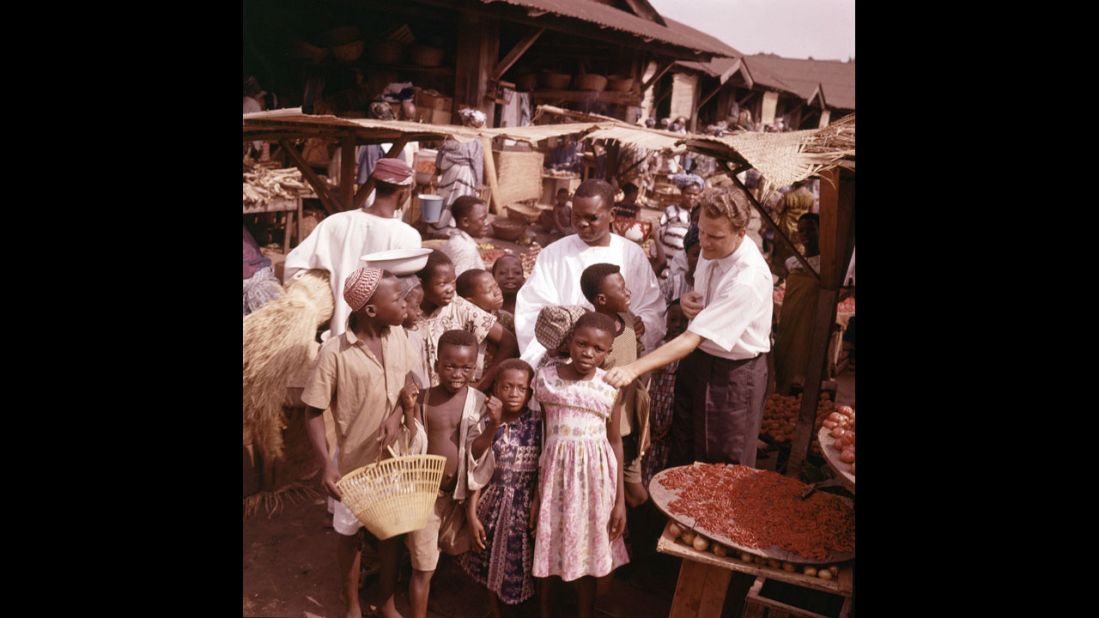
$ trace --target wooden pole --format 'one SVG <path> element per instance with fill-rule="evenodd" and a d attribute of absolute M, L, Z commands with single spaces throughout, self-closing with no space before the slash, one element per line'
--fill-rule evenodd
<path fill-rule="evenodd" d="M 298 169 L 302 172 L 304 180 L 309 183 L 318 197 L 327 214 L 333 214 L 338 211 L 333 201 L 328 189 L 327 183 L 316 174 L 311 167 L 292 146 L 287 140 L 283 139 L 278 142 L 283 150 L 288 154 L 291 160 Z"/>
<path fill-rule="evenodd" d="M 356 180 L 355 139 L 354 135 L 348 134 L 341 140 L 341 158 L 340 199 L 340 210 L 344 211 L 352 209 L 354 201 L 354 192 L 357 184 Z"/>
<path fill-rule="evenodd" d="M 545 32 L 545 28 L 539 28 L 525 37 L 512 48 L 508 53 L 496 66 L 492 73 L 491 81 L 495 83 L 507 72 L 538 39 Z"/>
<path fill-rule="evenodd" d="M 489 187 L 491 192 L 490 197 L 490 212 L 498 215 L 502 206 L 499 202 L 497 173 L 492 148 L 492 143 L 489 137 L 480 137 L 484 154 L 484 170 L 485 182 Z"/>
<path fill-rule="evenodd" d="M 728 172 L 734 183 L 746 193 L 750 202 L 761 215 L 761 219 L 769 225 L 776 233 L 776 237 L 782 240 L 792 252 L 808 273 L 811 273 L 819 282 L 821 277 L 809 264 L 804 257 L 797 250 L 793 242 L 789 239 L 781 228 L 777 225 L 751 192 L 743 184 L 736 175 L 741 170 L 734 170 L 729 166 L 727 161 L 721 161 Z"/>
<path fill-rule="evenodd" d="M 664 64 L 660 65 L 656 73 L 642 84 L 640 90 L 643 93 L 658 80 L 671 69 L 675 61 L 668 61 Z"/>
<path fill-rule="evenodd" d="M 797 476 L 807 456 L 814 428 L 820 388 L 832 329 L 835 319 L 838 290 L 842 284 L 854 239 L 853 224 L 855 197 L 853 176 L 834 169 L 822 174 L 820 214 L 821 218 L 821 273 L 816 316 L 811 326 L 809 359 L 798 422 L 794 434 L 787 471 L 787 476 Z"/>

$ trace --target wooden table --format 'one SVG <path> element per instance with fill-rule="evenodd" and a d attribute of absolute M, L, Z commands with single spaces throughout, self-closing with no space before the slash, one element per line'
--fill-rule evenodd
<path fill-rule="evenodd" d="M 682 562 L 669 618 L 716 618 L 721 614 L 732 573 L 737 572 L 784 582 L 849 598 L 853 589 L 853 570 L 850 562 L 841 567 L 837 579 L 827 580 L 755 564 L 745 563 L 734 557 L 720 557 L 708 552 L 699 552 L 675 540 L 666 528 L 656 545 L 658 552 L 681 558 Z"/>
<path fill-rule="evenodd" d="M 297 225 L 297 237 L 299 244 L 303 237 L 303 197 L 299 196 L 295 198 L 275 198 L 262 205 L 243 205 L 243 214 L 254 214 L 288 212 L 285 225 L 283 249 L 284 254 L 289 252 L 291 226 L 296 213 Z"/>

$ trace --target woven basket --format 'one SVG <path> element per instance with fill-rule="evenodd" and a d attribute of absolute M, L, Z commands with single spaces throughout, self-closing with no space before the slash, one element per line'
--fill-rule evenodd
<path fill-rule="evenodd" d="M 575 81 L 576 89 L 586 91 L 593 91 L 600 92 L 604 90 L 608 82 L 607 77 L 597 74 L 583 74 L 576 77 Z"/>
<path fill-rule="evenodd" d="M 409 49 L 410 58 L 415 65 L 426 67 L 435 67 L 441 65 L 445 54 L 444 50 L 438 48 L 421 45 L 415 45 Z"/>
<path fill-rule="evenodd" d="M 543 88 L 553 90 L 559 90 L 566 89 L 572 79 L 571 74 L 565 74 L 549 72 L 542 72 L 539 77 L 539 83 Z"/>
<path fill-rule="evenodd" d="M 370 532 L 380 541 L 423 528 L 432 514 L 442 478 L 446 458 L 438 455 L 412 455 L 393 458 L 356 469 L 336 483 L 343 496 L 342 500 Z"/>
<path fill-rule="evenodd" d="M 498 205 L 506 205 L 525 200 L 536 199 L 541 196 L 542 188 L 541 177 L 544 157 L 543 153 L 536 151 L 529 152 L 513 151 L 493 151 L 498 179 L 495 200 Z"/>
<path fill-rule="evenodd" d="M 536 89 L 538 82 L 538 76 L 539 75 L 532 73 L 521 76 L 516 82 L 517 89 L 522 92 L 529 92 Z"/>
<path fill-rule="evenodd" d="M 526 230 L 528 224 L 507 218 L 497 218 L 492 222 L 493 236 L 498 239 L 508 241 L 515 241 L 519 239 Z M 508 206 L 509 212 L 512 206 Z"/>
<path fill-rule="evenodd" d="M 403 59 L 405 49 L 404 45 L 397 41 L 389 40 L 380 40 L 371 44 L 369 57 L 372 61 L 379 64 L 397 64 Z"/>
<path fill-rule="evenodd" d="M 318 47 L 304 41 L 296 40 L 290 44 L 290 57 L 306 59 L 316 63 L 322 62 L 327 56 L 329 52 L 327 48 Z"/>
<path fill-rule="evenodd" d="M 329 48 L 333 57 L 342 62 L 353 62 L 359 59 L 362 55 L 365 49 L 365 41 L 359 40 L 342 45 Z"/>
<path fill-rule="evenodd" d="M 633 78 L 614 75 L 608 77 L 608 90 L 616 92 L 628 92 L 632 87 L 634 82 Z"/>

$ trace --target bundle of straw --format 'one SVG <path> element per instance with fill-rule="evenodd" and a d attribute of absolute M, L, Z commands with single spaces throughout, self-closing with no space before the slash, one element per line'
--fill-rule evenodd
<path fill-rule="evenodd" d="M 283 407 L 290 377 L 315 360 L 316 349 L 315 338 L 318 326 L 329 321 L 333 313 L 334 301 L 327 270 L 312 270 L 303 276 L 287 284 L 285 296 L 270 302 L 243 319 L 243 413 L 245 434 L 268 460 L 275 461 L 283 456 Z"/>

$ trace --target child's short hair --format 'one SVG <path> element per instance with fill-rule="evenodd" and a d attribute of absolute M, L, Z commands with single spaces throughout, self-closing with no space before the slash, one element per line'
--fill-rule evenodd
<path fill-rule="evenodd" d="M 468 331 L 457 329 L 446 331 L 440 336 L 437 347 L 437 355 L 441 356 L 445 346 L 462 347 L 471 347 L 476 350 L 479 344 L 475 336 Z"/>
<path fill-rule="evenodd" d="M 427 264 L 423 268 L 415 274 L 425 286 L 430 278 L 436 267 L 445 264 L 453 265 L 452 260 L 443 252 L 435 248 L 428 256 Z"/>
<path fill-rule="evenodd" d="M 639 193 L 639 187 L 635 184 L 631 182 L 626 182 L 621 187 L 624 193 L 624 194 Z"/>
<path fill-rule="evenodd" d="M 493 276 L 488 271 L 481 269 L 469 269 L 461 274 L 456 281 L 456 291 L 459 296 L 466 298 L 472 296 L 475 292 L 474 287 L 478 278 L 485 275 Z"/>
<path fill-rule="evenodd" d="M 492 267 L 492 273 L 494 277 L 497 271 L 497 267 L 501 265 L 503 261 L 507 258 L 511 258 L 519 261 L 522 266 L 522 260 L 518 256 L 510 254 L 505 254 L 496 259 Z"/>
<path fill-rule="evenodd" d="M 485 204 L 484 200 L 478 197 L 470 195 L 464 195 L 457 198 L 451 205 L 451 213 L 455 222 L 464 217 L 470 216 L 477 204 Z"/>
<path fill-rule="evenodd" d="M 621 269 L 618 265 L 607 263 L 597 263 L 589 266 L 583 271 L 580 280 L 581 289 L 586 299 L 594 305 L 596 296 L 600 293 L 600 289 L 605 278 L 612 274 L 620 273 Z"/>
<path fill-rule="evenodd" d="M 596 312 L 589 312 L 580 317 L 575 324 L 572 333 L 574 335 L 576 331 L 582 328 L 590 327 L 605 331 L 610 335 L 612 339 L 616 336 L 617 326 L 614 319 L 604 314 Z"/>
<path fill-rule="evenodd" d="M 494 367 L 494 371 L 493 386 L 495 386 L 495 382 L 502 375 L 504 371 L 511 370 L 518 370 L 526 372 L 528 383 L 533 380 L 534 372 L 533 368 L 527 362 L 517 358 L 510 358 L 501 362 Z"/>
<path fill-rule="evenodd" d="M 563 187 L 560 187 L 556 193 L 556 195 L 561 195 L 559 194 L 564 193 L 567 195 L 569 192 L 567 188 Z"/>

